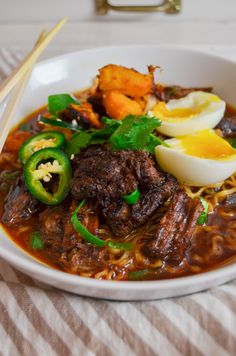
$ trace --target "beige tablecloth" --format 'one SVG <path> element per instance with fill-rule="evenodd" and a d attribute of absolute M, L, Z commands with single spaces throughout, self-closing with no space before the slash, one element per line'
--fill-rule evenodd
<path fill-rule="evenodd" d="M 45 286 L 12 268 L 8 263 L 0 259 L 0 354 L 5 355 L 25 355 L 29 356 L 40 355 L 138 355 L 142 356 L 161 355 L 173 356 L 178 355 L 236 355 L 236 280 L 224 285 L 204 292 L 189 296 L 164 300 L 148 302 L 112 302 L 97 300 L 65 293 Z M 0 81 L 4 78 L 22 57 L 23 53 L 17 47 L 14 51 L 3 48 L 0 51 Z"/>

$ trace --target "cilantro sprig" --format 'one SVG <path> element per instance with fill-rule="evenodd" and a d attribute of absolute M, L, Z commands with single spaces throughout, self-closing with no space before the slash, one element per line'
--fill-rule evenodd
<path fill-rule="evenodd" d="M 150 117 L 145 115 L 141 116 L 127 115 L 122 122 L 122 123 L 117 129 L 111 136 L 109 140 L 111 144 L 113 149 L 134 149 L 132 150 L 144 149 L 148 143 L 150 139 L 149 135 L 153 132 L 153 130 L 161 125 L 160 120 L 154 117 Z"/>
<path fill-rule="evenodd" d="M 78 154 L 81 150 L 89 145 L 96 144 L 100 144 L 105 142 L 109 142 L 113 150 L 120 150 L 125 149 L 136 150 L 143 149 L 152 153 L 154 153 L 154 147 L 160 144 L 167 145 L 152 133 L 154 130 L 161 125 L 161 121 L 157 118 L 146 115 L 134 116 L 136 115 L 128 115 L 121 121 L 119 121 L 105 117 L 101 118 L 104 125 L 103 129 L 98 130 L 94 129 L 79 132 L 72 136 L 71 140 L 67 144 L 66 151 L 69 156 L 72 154 Z"/>

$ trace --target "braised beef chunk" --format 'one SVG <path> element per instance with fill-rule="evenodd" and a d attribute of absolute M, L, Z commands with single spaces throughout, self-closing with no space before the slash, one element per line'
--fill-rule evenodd
<path fill-rule="evenodd" d="M 77 199 L 86 199 L 97 198 L 99 201 L 103 199 L 115 199 L 132 192 L 137 188 L 138 182 L 132 169 L 133 160 L 138 156 L 134 152 L 136 151 L 118 151 L 114 152 L 107 146 L 96 146 L 87 148 L 78 159 L 78 163 L 74 173 L 74 177 L 72 181 L 71 191 L 73 196 Z"/>
<path fill-rule="evenodd" d="M 159 100 L 167 102 L 172 99 L 178 99 L 182 98 L 191 93 L 197 91 L 211 92 L 213 88 L 209 87 L 200 87 L 186 88 L 176 85 L 171 86 L 167 86 L 157 85 L 154 92 L 156 96 Z"/>
<path fill-rule="evenodd" d="M 136 223 L 136 224 L 145 222 L 149 216 L 151 216 L 155 211 L 157 209 L 165 203 L 178 187 L 178 184 L 175 178 L 168 174 L 163 174 L 164 179 L 159 185 L 158 183 L 154 184 L 149 184 L 146 189 L 144 187 L 144 193 L 141 198 L 137 203 L 132 206 L 132 218 Z"/>
<path fill-rule="evenodd" d="M 30 218 L 33 215 L 39 210 L 40 204 L 28 191 L 23 181 L 23 177 L 17 178 L 16 184 L 11 187 L 7 197 L 2 218 L 2 222 L 7 226 L 14 226 L 22 224 L 26 220 Z"/>
<path fill-rule="evenodd" d="M 52 246 L 55 248 L 60 248 L 61 243 L 62 241 L 64 230 L 64 219 L 65 213 L 64 209 L 62 209 L 60 205 L 55 207 L 50 207 L 45 210 L 39 215 L 40 229 L 44 241 L 47 246 Z"/>
<path fill-rule="evenodd" d="M 128 234 L 133 230 L 134 226 L 134 224 L 132 220 L 132 214 L 131 207 L 122 200 L 122 198 L 120 198 L 113 201 L 111 199 L 111 201 L 107 199 L 102 202 L 102 211 L 103 215 L 105 218 L 107 223 L 110 227 L 115 235 L 120 236 L 124 236 Z"/>
<path fill-rule="evenodd" d="M 216 128 L 218 128 L 222 131 L 223 137 L 236 137 L 236 116 L 232 117 L 229 117 L 223 118 L 217 126 Z"/>
<path fill-rule="evenodd" d="M 101 209 L 103 216 L 115 235 L 120 236 L 130 233 L 134 228 L 146 222 L 149 216 L 164 203 L 178 186 L 177 180 L 169 175 L 159 171 L 156 167 L 155 163 L 148 153 L 144 151 L 134 151 L 128 150 L 114 151 L 107 145 L 101 146 L 94 146 L 84 150 L 80 155 L 76 157 L 73 164 L 75 169 L 72 183 L 71 192 L 75 199 L 96 199 Z M 122 198 L 125 195 L 135 191 L 138 186 L 141 193 L 141 198 L 137 203 L 131 206 L 124 202 Z"/>
<path fill-rule="evenodd" d="M 66 265 L 69 267 L 70 271 L 75 273 L 79 270 L 77 269 L 88 270 L 95 269 L 104 267 L 106 264 L 106 260 L 105 255 L 106 257 L 107 252 L 106 250 L 100 247 L 95 247 L 97 246 L 87 244 L 82 242 L 78 242 L 76 246 L 76 248 L 72 249 L 69 253 L 62 255 L 61 260 L 66 259 Z"/>
<path fill-rule="evenodd" d="M 183 190 L 176 192 L 165 214 L 161 219 L 156 232 L 154 239 L 148 242 L 144 248 L 144 252 L 149 256 L 155 258 L 159 258 L 166 261 L 170 261 L 175 264 L 179 264 L 182 260 L 189 245 L 198 219 L 203 210 L 202 204 L 198 198 L 192 200 Z"/>
<path fill-rule="evenodd" d="M 69 202 L 67 201 L 55 207 L 48 207 L 39 215 L 40 227 L 40 232 L 45 244 L 48 249 L 47 251 L 48 255 L 57 257 L 55 258 L 64 264 L 71 272 L 76 272 L 80 269 L 84 270 L 94 268 L 103 267 L 105 264 L 104 257 L 107 252 L 103 248 L 94 246 L 86 243 L 82 237 L 75 231 L 70 221 L 72 213 L 77 205 L 76 201 Z M 86 209 L 82 210 L 80 219 L 85 227 L 93 227 L 97 224 L 94 224 L 95 212 L 90 209 L 88 206 Z M 96 233 L 93 229 L 91 232 Z"/>
<path fill-rule="evenodd" d="M 61 251 L 69 250 L 76 246 L 78 239 L 78 235 L 74 229 L 70 221 L 72 212 L 73 212 L 77 205 L 77 203 L 73 201 L 71 202 L 69 198 L 59 205 L 52 207 L 46 208 L 43 212 L 39 214 L 40 230 L 43 239 L 46 245 L 57 251 Z"/>

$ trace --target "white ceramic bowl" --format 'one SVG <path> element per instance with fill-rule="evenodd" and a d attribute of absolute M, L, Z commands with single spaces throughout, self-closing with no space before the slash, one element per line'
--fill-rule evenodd
<path fill-rule="evenodd" d="M 96 75 L 99 68 L 109 63 L 121 64 L 145 72 L 147 64 L 160 65 L 163 70 L 160 74 L 158 80 L 167 84 L 177 84 L 185 86 L 213 86 L 216 93 L 222 97 L 229 103 L 236 105 L 236 92 L 235 88 L 236 78 L 236 63 L 207 54 L 181 49 L 153 46 L 121 46 L 88 50 L 68 54 L 42 62 L 35 67 L 16 115 L 14 124 L 31 112 L 47 102 L 47 95 L 63 92 L 74 92 L 89 86 Z M 0 256 L 21 271 L 43 282 L 61 289 L 82 295 L 115 300 L 148 300 L 182 295 L 196 292 L 228 281 L 236 276 L 236 262 L 206 273 L 185 277 L 158 281 L 124 282 L 96 280 L 77 276 L 58 271 L 46 266 L 35 260 L 15 245 L 1 228 L 0 233 Z"/>

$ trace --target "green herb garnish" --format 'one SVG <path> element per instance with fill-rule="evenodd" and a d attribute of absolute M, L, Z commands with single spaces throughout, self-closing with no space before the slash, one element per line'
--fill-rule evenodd
<path fill-rule="evenodd" d="M 161 121 L 154 117 L 150 117 L 146 115 L 140 116 L 128 115 L 123 119 L 121 124 L 112 135 L 109 140 L 112 146 L 112 148 L 117 150 L 122 149 L 132 149 L 136 150 L 140 149 L 144 149 L 148 143 L 150 138 L 149 135 L 153 132 L 155 128 L 159 127 L 161 125 Z"/>
<path fill-rule="evenodd" d="M 72 136 L 72 137 L 66 146 L 65 151 L 68 156 L 71 157 L 72 154 L 78 154 L 81 150 L 82 149 L 86 147 L 91 143 L 92 137 L 92 132 L 90 131 L 81 131 L 83 132 L 79 132 Z"/>
<path fill-rule="evenodd" d="M 204 198 L 200 197 L 199 198 L 204 208 L 203 212 L 202 212 L 197 221 L 198 226 L 199 225 L 203 225 L 206 222 L 207 218 L 207 217 L 209 206 L 207 202 Z"/>
<path fill-rule="evenodd" d="M 145 278 L 146 277 L 151 274 L 151 271 L 149 269 L 146 269 L 142 270 L 130 271 L 128 274 L 128 279 L 131 280 L 141 280 Z"/>
<path fill-rule="evenodd" d="M 160 120 L 154 117 L 127 115 L 124 120 L 120 121 L 103 117 L 102 122 L 106 125 L 101 129 L 92 129 L 85 131 L 76 133 L 67 144 L 66 149 L 66 153 L 70 156 L 73 154 L 77 154 L 84 148 L 92 144 L 99 144 L 109 142 L 114 150 L 127 149 L 133 150 L 144 149 L 154 154 L 154 147 L 160 144 L 166 145 L 164 141 L 161 140 L 152 133 L 154 129 L 160 126 L 161 124 Z"/>
<path fill-rule="evenodd" d="M 169 145 L 164 141 L 160 139 L 160 138 L 153 134 L 150 134 L 149 136 L 149 140 L 147 144 L 144 149 L 147 151 L 152 153 L 153 154 L 155 153 L 154 150 L 156 146 L 161 145 L 167 147 L 169 147 Z"/>
<path fill-rule="evenodd" d="M 37 231 L 30 233 L 30 235 L 29 244 L 31 249 L 36 250 L 42 250 L 45 246 L 44 241 L 42 239 L 41 234 Z"/>
<path fill-rule="evenodd" d="M 1 173 L 1 177 L 5 180 L 7 181 L 11 181 L 15 179 L 20 175 L 20 171 L 6 171 L 8 170 L 4 171 Z"/>

